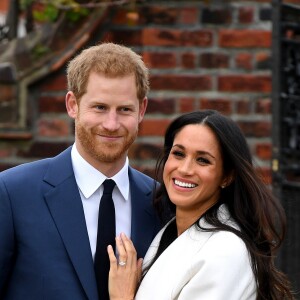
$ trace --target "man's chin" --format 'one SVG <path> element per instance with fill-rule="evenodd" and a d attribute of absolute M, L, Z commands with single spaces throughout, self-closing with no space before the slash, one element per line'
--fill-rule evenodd
<path fill-rule="evenodd" d="M 116 152 L 111 150 L 109 151 L 102 151 L 97 153 L 96 155 L 98 160 L 99 160 L 106 163 L 115 163 L 116 161 L 126 155 L 125 154 L 124 152 Z"/>

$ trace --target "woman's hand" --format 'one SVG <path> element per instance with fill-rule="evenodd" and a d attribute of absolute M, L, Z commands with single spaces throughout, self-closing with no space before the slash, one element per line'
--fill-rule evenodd
<path fill-rule="evenodd" d="M 135 296 L 137 285 L 141 277 L 142 267 L 142 259 L 137 260 L 137 254 L 133 244 L 131 240 L 123 233 L 119 236 L 121 237 L 116 237 L 116 244 L 119 255 L 119 261 L 117 260 L 113 250 L 111 246 L 108 246 L 108 253 L 110 262 L 109 283 L 109 288 L 110 300 L 133 300 Z"/>

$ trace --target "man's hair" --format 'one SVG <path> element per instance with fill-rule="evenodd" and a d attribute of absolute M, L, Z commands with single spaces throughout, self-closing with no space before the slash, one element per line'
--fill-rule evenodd
<path fill-rule="evenodd" d="M 131 50 L 130 48 L 112 43 L 103 43 L 83 50 L 81 53 L 70 61 L 67 68 L 67 72 L 68 90 L 73 92 L 78 101 L 86 92 L 88 79 L 91 72 L 95 72 L 111 78 L 121 77 L 134 74 L 136 80 L 137 94 L 139 101 L 143 101 L 149 90 L 149 74 L 148 69 L 145 65 L 140 55 Z"/>

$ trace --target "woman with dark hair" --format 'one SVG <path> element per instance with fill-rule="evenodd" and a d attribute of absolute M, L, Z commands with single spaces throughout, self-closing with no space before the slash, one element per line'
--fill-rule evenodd
<path fill-rule="evenodd" d="M 213 110 L 206 110 L 184 114 L 173 121 L 166 131 L 163 155 L 157 165 L 157 179 L 161 183 L 154 204 L 163 219 L 167 222 L 152 243 L 144 259 L 142 279 L 135 295 L 142 260 L 136 260 L 136 253 L 131 241 L 124 235 L 117 238 L 120 266 L 110 246 L 108 250 L 111 264 L 110 279 L 110 292 L 111 300 L 121 299 L 154 300 L 176 299 L 181 300 L 225 300 L 264 299 L 271 300 L 294 299 L 286 276 L 275 267 L 274 256 L 284 237 L 286 224 L 284 210 L 261 179 L 252 163 L 252 158 L 245 138 L 238 126 L 230 119 Z M 174 215 L 171 219 L 165 216 Z"/>

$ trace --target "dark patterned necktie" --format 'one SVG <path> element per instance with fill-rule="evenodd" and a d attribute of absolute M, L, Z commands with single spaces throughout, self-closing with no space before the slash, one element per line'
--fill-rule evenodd
<path fill-rule="evenodd" d="M 115 209 L 112 197 L 112 192 L 116 183 L 112 179 L 108 179 L 103 182 L 104 188 L 103 194 L 102 196 L 99 207 L 98 224 L 97 243 L 94 263 L 97 282 L 99 298 L 99 300 L 109 300 L 108 285 L 108 277 L 110 265 L 107 250 L 107 245 L 111 245 L 115 251 L 115 238 L 116 234 L 115 215 Z"/>

